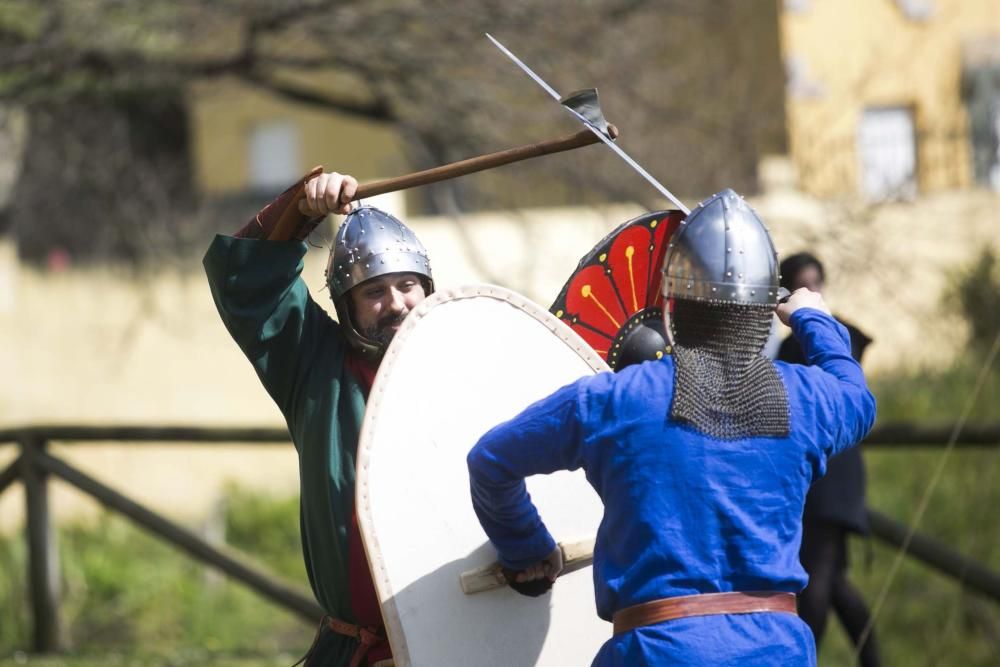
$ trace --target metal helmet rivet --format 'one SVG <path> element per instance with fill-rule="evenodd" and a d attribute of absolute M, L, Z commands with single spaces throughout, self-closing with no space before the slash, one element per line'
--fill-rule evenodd
<path fill-rule="evenodd" d="M 749 300 L 763 305 L 768 302 L 767 289 L 776 290 L 779 281 L 775 279 L 777 264 L 772 256 L 776 250 L 760 218 L 747 202 L 732 191 L 727 189 L 703 201 L 685 218 L 686 228 L 676 232 L 668 242 L 664 273 L 668 280 L 663 283 L 664 296 L 678 295 L 686 299 L 706 300 L 719 303 L 745 303 Z M 730 257 L 737 249 L 740 255 L 737 261 Z M 717 253 L 724 248 L 725 252 L 721 258 Z M 750 294 L 750 287 L 754 288 L 753 299 Z M 688 285 L 686 290 L 680 287 L 684 284 Z M 768 301 L 773 304 L 773 294 Z M 677 278 L 672 283 L 668 278 Z"/>
<path fill-rule="evenodd" d="M 328 265 L 328 286 L 342 324 L 346 322 L 353 328 L 343 298 L 349 290 L 366 280 L 397 271 L 415 272 L 425 278 L 429 293 L 433 293 L 433 280 L 422 245 L 411 230 L 388 213 L 372 207 L 362 206 L 348 214 L 338 230 L 335 244 Z M 350 342 L 366 354 L 380 355 L 381 351 L 378 345 L 355 330 L 347 333 Z M 411 252 L 400 251 L 405 245 Z"/>

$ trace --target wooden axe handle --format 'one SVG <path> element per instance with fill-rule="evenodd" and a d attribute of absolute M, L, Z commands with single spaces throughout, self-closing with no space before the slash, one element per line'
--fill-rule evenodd
<path fill-rule="evenodd" d="M 601 141 L 590 129 L 583 129 L 576 133 L 565 137 L 535 143 L 468 159 L 398 177 L 360 184 L 352 201 L 438 182 L 516 162 L 554 153 L 562 152 L 597 143 Z M 295 200 L 296 206 L 290 208 L 306 213 L 303 209 L 304 190 Z M 620 134 L 614 125 L 608 124 L 608 135 L 615 140 Z"/>
<path fill-rule="evenodd" d="M 559 139 L 544 141 L 460 161 L 399 177 L 381 180 L 360 185 L 353 200 L 357 200 L 382 194 L 430 184 L 536 157 L 570 150 L 600 142 L 599 138 L 589 129 L 583 129 L 576 133 Z M 618 137 L 618 129 L 609 124 L 609 136 L 613 139 Z"/>
<path fill-rule="evenodd" d="M 459 578 L 462 591 L 466 594 L 474 594 L 506 586 L 507 582 L 502 572 L 502 566 L 498 563 L 491 564 L 461 573 Z M 583 540 L 558 544 L 563 554 L 563 568 L 559 576 L 584 568 L 593 562 L 594 538 Z"/>

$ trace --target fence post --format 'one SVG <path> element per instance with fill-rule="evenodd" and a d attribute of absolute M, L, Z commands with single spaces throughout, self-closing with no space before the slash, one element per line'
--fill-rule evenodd
<path fill-rule="evenodd" d="M 60 577 L 57 544 L 49 510 L 47 472 L 35 463 L 36 453 L 45 450 L 46 440 L 27 434 L 22 440 L 21 477 L 24 486 L 26 503 L 26 533 L 28 552 L 28 577 L 34 626 L 33 631 L 33 651 L 41 653 L 57 652 L 65 648 L 59 613 L 59 601 Z"/>

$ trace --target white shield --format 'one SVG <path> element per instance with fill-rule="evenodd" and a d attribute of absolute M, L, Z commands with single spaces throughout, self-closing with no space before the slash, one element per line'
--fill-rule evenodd
<path fill-rule="evenodd" d="M 434 293 L 409 315 L 385 355 L 369 399 L 358 450 L 357 514 L 396 665 L 587 665 L 611 634 L 611 626 L 596 615 L 590 566 L 560 577 L 549 594 L 530 599 L 504 587 L 474 594 L 463 594 L 459 576 L 492 563 L 497 557 L 477 520 L 471 504 L 465 455 L 485 431 L 573 380 L 609 369 L 587 344 L 554 316 L 524 297 L 503 288 L 481 285 Z M 593 539 L 604 510 L 581 471 L 529 478 L 527 488 L 554 538 L 561 543 Z"/>

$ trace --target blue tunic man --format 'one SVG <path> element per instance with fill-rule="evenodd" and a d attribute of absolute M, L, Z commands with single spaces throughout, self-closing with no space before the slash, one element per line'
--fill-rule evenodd
<path fill-rule="evenodd" d="M 562 567 L 561 554 L 525 491 L 525 476 L 582 468 L 606 507 L 595 543 L 594 578 L 598 614 L 614 623 L 614 634 L 595 658 L 594 665 L 814 665 L 816 658 L 812 632 L 795 614 L 795 596 L 808 580 L 798 558 L 804 497 L 812 481 L 822 476 L 830 457 L 863 439 L 875 420 L 875 402 L 852 355 L 847 331 L 831 317 L 820 295 L 803 288 L 778 305 L 777 257 L 766 228 L 750 206 L 728 189 L 699 204 L 675 236 L 665 259 L 663 289 L 671 308 L 665 322 L 673 354 L 618 371 L 585 378 L 563 388 L 483 436 L 468 456 L 473 505 L 504 566 L 520 572 L 517 580 L 554 579 Z M 761 354 L 776 304 L 779 317 L 791 326 L 811 366 L 771 362 Z"/>

